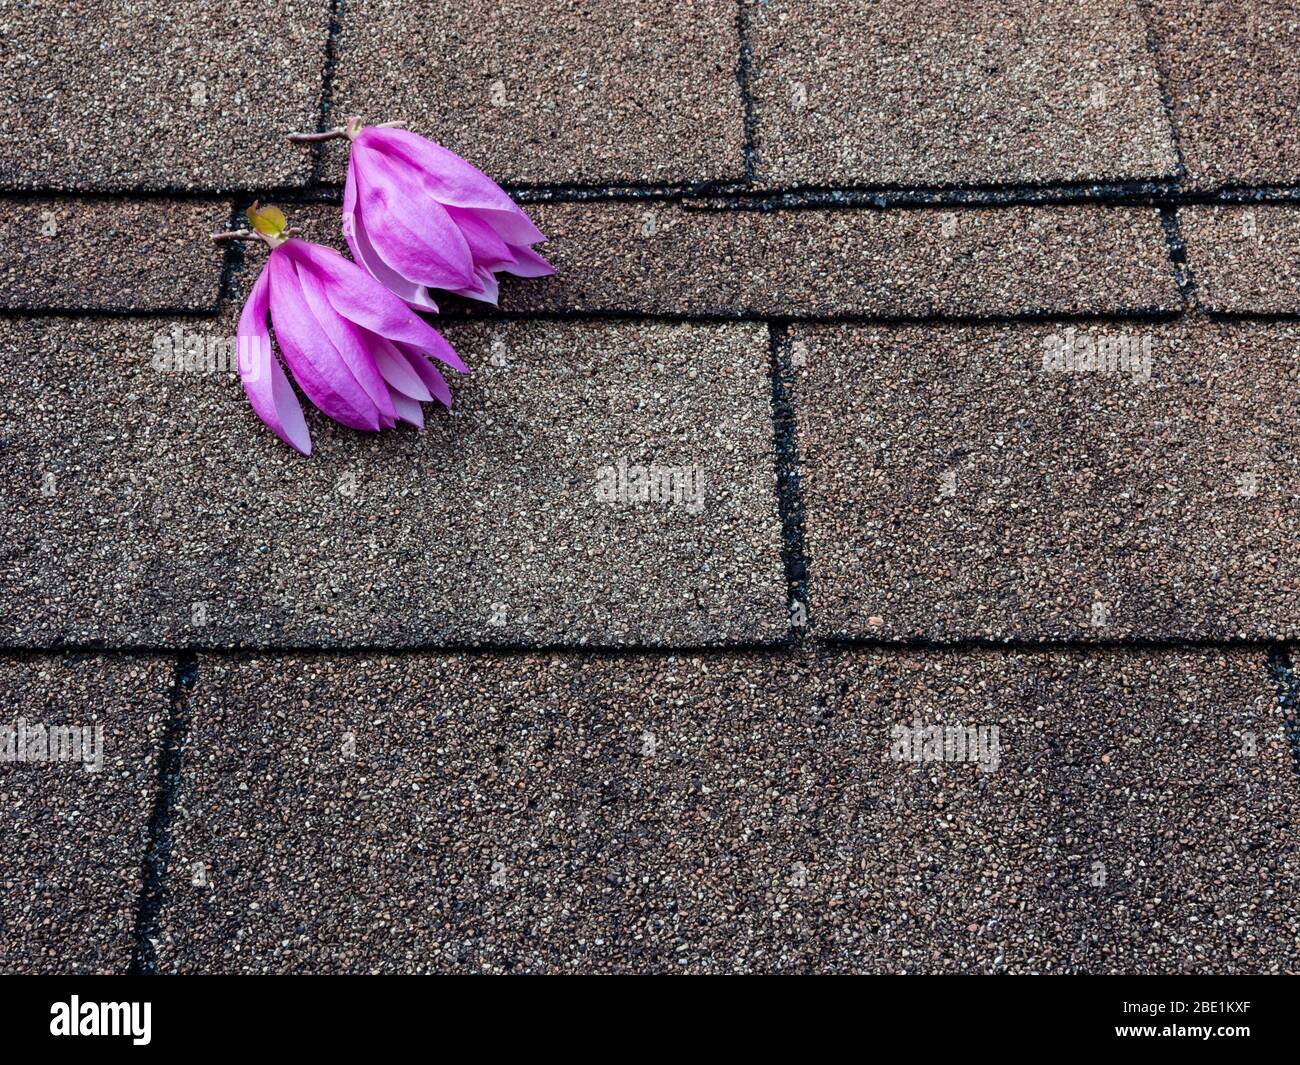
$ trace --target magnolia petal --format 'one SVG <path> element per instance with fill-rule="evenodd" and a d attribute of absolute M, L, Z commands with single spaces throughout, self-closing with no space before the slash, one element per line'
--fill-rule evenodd
<path fill-rule="evenodd" d="M 398 346 L 414 353 L 430 357 L 461 373 L 467 373 L 468 369 L 448 341 L 437 330 L 429 329 L 432 335 L 431 342 L 412 345 L 398 342 Z"/>
<path fill-rule="evenodd" d="M 439 308 L 429 295 L 426 286 L 406 279 L 391 268 L 375 250 L 360 218 L 355 215 L 344 213 L 342 219 L 342 230 L 354 259 L 397 296 L 414 308 L 436 314 Z"/>
<path fill-rule="evenodd" d="M 342 205 L 342 212 L 345 217 L 355 213 L 357 202 L 356 176 L 352 157 L 350 152 L 348 162 Z"/>
<path fill-rule="evenodd" d="M 426 287 L 405 279 L 387 264 L 373 247 L 362 220 L 356 210 L 356 176 L 354 162 L 350 154 L 343 199 L 342 220 L 342 231 L 354 259 L 390 290 L 411 305 L 431 313 L 437 313 L 438 307 L 429 296 Z"/>
<path fill-rule="evenodd" d="M 510 249 L 515 261 L 513 265 L 504 267 L 503 272 L 519 277 L 532 278 L 547 276 L 555 274 L 555 268 L 533 249 L 523 246 L 511 245 Z"/>
<path fill-rule="evenodd" d="M 452 396 L 450 388 L 440 372 L 429 361 L 424 355 L 404 345 L 399 344 L 394 346 L 415 370 L 433 397 L 447 407 L 452 407 Z"/>
<path fill-rule="evenodd" d="M 517 205 L 512 213 L 480 209 L 479 214 L 508 244 L 528 245 L 545 242 L 547 238 Z"/>
<path fill-rule="evenodd" d="M 380 153 L 354 147 L 351 162 L 355 168 L 359 213 L 364 218 L 367 234 L 378 253 L 393 270 L 409 280 L 435 288 L 454 289 L 472 283 L 474 258 L 464 235 L 442 206 L 426 194 L 410 172 Z"/>
<path fill-rule="evenodd" d="M 424 428 L 424 420 L 422 410 L 419 402 L 394 390 L 391 397 L 399 419 L 420 428 Z"/>
<path fill-rule="evenodd" d="M 376 431 L 379 427 L 378 410 L 354 377 L 339 353 L 322 333 L 305 300 L 293 258 L 280 253 L 298 241 L 290 240 L 271 253 L 268 264 L 271 274 L 271 317 L 282 352 L 299 385 L 311 401 L 328 416 L 341 423 L 360 430 Z"/>
<path fill-rule="evenodd" d="M 426 185 L 441 202 L 460 207 L 504 211 L 517 210 L 517 206 L 497 183 L 457 154 L 430 140 L 403 128 L 370 126 L 363 129 L 353 143 L 354 151 L 357 146 L 381 152 L 401 160 L 418 172 Z"/>
<path fill-rule="evenodd" d="M 489 270 L 481 268 L 476 271 L 476 285 L 455 290 L 455 294 L 489 303 L 496 306 L 499 296 L 499 284 L 494 274 Z"/>
<path fill-rule="evenodd" d="M 533 244 L 546 239 L 524 212 L 496 183 L 457 154 L 406 129 L 366 127 L 353 143 L 353 152 L 360 145 L 402 160 L 415 170 L 425 188 L 438 202 L 450 206 L 475 210 L 503 239 L 512 244 Z"/>
<path fill-rule="evenodd" d="M 399 392 L 418 401 L 430 401 L 434 398 L 418 374 L 399 350 L 389 341 L 384 338 L 377 338 L 377 343 L 375 348 L 376 362 L 391 391 Z"/>
<path fill-rule="evenodd" d="M 378 338 L 343 318 L 329 304 L 320 278 L 308 264 L 297 263 L 297 274 L 307 306 L 330 342 L 338 352 L 357 381 L 378 410 L 382 424 L 384 415 L 390 418 L 395 416 L 389 397 L 388 389 L 376 363 L 373 347 Z"/>
<path fill-rule="evenodd" d="M 447 213 L 459 227 L 470 248 L 476 268 L 499 269 L 514 263 L 515 259 L 510 247 L 476 211 L 448 206 Z"/>
<path fill-rule="evenodd" d="M 277 437 L 304 455 L 311 454 L 310 437 L 300 404 L 272 349 L 267 321 L 270 296 L 270 273 L 268 265 L 264 266 L 248 297 L 237 327 L 238 368 L 242 386 L 253 410 Z"/>
<path fill-rule="evenodd" d="M 291 240 L 278 250 L 314 267 L 323 281 L 325 294 L 331 305 L 342 317 L 375 334 L 406 343 L 426 352 L 464 373 L 465 366 L 437 332 L 409 308 L 407 304 L 362 268 L 331 249 L 299 240 Z"/>

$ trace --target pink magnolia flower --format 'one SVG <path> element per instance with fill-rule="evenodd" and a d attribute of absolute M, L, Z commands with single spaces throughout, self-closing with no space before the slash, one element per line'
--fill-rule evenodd
<path fill-rule="evenodd" d="M 300 404 L 271 348 L 267 322 L 268 312 L 284 361 L 304 395 L 327 416 L 356 430 L 371 431 L 394 427 L 398 420 L 423 427 L 421 404 L 435 399 L 450 408 L 451 391 L 430 357 L 462 373 L 467 369 L 448 342 L 370 274 L 334 251 L 295 237 L 278 209 L 253 207 L 248 213 L 256 231 L 272 249 L 246 303 L 237 328 L 240 378 L 253 410 L 279 438 L 306 455 L 312 447 Z"/>
<path fill-rule="evenodd" d="M 498 185 L 455 153 L 404 129 L 382 126 L 364 127 L 354 118 L 343 129 L 351 144 L 343 204 L 343 233 L 355 260 L 413 307 L 426 311 L 438 310 L 427 289 L 440 289 L 495 304 L 498 296 L 497 272 L 537 278 L 554 273 L 554 268 L 530 247 L 547 239 Z"/>

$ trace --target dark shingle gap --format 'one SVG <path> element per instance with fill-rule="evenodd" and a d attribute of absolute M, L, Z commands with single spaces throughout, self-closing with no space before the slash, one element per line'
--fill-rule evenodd
<path fill-rule="evenodd" d="M 682 641 L 669 643 L 607 644 L 564 642 L 444 642 L 394 644 L 380 640 L 361 646 L 353 645 L 325 647 L 318 643 L 248 644 L 190 644 L 180 653 L 175 645 L 143 644 L 115 644 L 104 641 L 65 641 L 42 645 L 0 645 L 0 653 L 8 657 L 37 659 L 53 654 L 121 654 L 135 656 L 173 656 L 179 654 L 271 656 L 316 653 L 332 655 L 383 655 L 426 654 L 455 655 L 580 654 L 608 655 L 637 654 L 658 655 L 724 653 L 763 653 L 786 646 L 788 640 L 782 636 L 766 642 L 755 640 Z"/>
<path fill-rule="evenodd" d="M 1224 311 L 1211 309 L 1202 312 L 1208 318 L 1216 321 L 1229 322 L 1264 322 L 1277 323 L 1300 322 L 1300 311 Z"/>
<path fill-rule="evenodd" d="M 796 641 L 801 640 L 812 624 L 807 592 L 808 559 L 805 545 L 803 507 L 797 436 L 797 425 L 792 390 L 795 370 L 788 323 L 769 324 L 774 432 L 774 450 L 777 479 L 776 487 L 778 512 L 782 523 L 783 553 L 788 591 L 788 607 L 792 635 Z"/>
<path fill-rule="evenodd" d="M 1192 275 L 1177 209 L 1167 207 L 1160 209 L 1161 221 L 1168 247 L 1170 260 L 1173 267 L 1175 281 L 1186 308 L 1195 307 L 1196 284 Z"/>
<path fill-rule="evenodd" d="M 1269 652 L 1278 645 L 1275 637 L 1249 638 L 1198 638 L 1176 637 L 1167 638 L 1147 637 L 1120 639 L 1095 639 L 1084 637 L 1031 639 L 1015 638 L 998 639 L 985 637 L 960 636 L 948 641 L 924 637 L 896 639 L 850 635 L 843 633 L 825 633 L 818 637 L 818 643 L 831 648 L 856 648 L 895 652 L 957 653 L 975 651 L 1006 651 L 1019 653 L 1075 651 L 1084 654 L 1123 651 L 1163 653 L 1184 650 L 1233 650 Z"/>
<path fill-rule="evenodd" d="M 333 117 L 333 98 L 338 46 L 337 44 L 343 25 L 345 0 L 332 0 L 322 73 L 318 132 L 323 132 L 330 128 Z M 316 143 L 309 146 L 312 153 L 312 166 L 309 185 L 316 186 L 321 184 L 324 167 L 325 143 Z M 286 151 L 301 151 L 301 147 L 285 143 Z"/>
<path fill-rule="evenodd" d="M 1269 651 L 1269 672 L 1277 686 L 1279 706 L 1283 715 L 1284 729 L 1290 748 L 1296 773 L 1300 775 L 1300 676 L 1296 675 L 1295 667 L 1287 648 L 1276 644 Z"/>
<path fill-rule="evenodd" d="M 1032 310 L 1014 315 L 930 315 L 908 316 L 886 315 L 819 315 L 779 319 L 784 323 L 858 325 L 882 327 L 927 325 L 972 326 L 1025 325 L 1063 322 L 1095 323 L 1118 322 L 1167 322 L 1181 317 L 1182 311 L 1156 308 L 1142 308 L 1118 312 L 1068 312 Z M 658 322 L 676 324 L 725 324 L 774 322 L 775 317 L 758 314 L 708 315 L 637 311 L 576 310 L 568 311 L 493 310 L 489 312 L 449 306 L 429 320 L 435 324 L 465 324 L 516 321 L 586 322 L 595 321 Z M 81 319 L 154 318 L 211 318 L 219 316 L 220 310 L 163 309 L 146 311 L 73 308 L 44 308 L 36 309 L 0 309 L 0 320 L 56 318 Z M 242 255 L 232 256 L 228 270 L 223 272 L 223 306 L 236 290 L 235 281 L 250 260 Z M 1247 319 L 1263 318 L 1288 320 L 1298 315 L 1252 314 L 1238 316 Z M 259 270 L 265 257 L 251 262 Z"/>
<path fill-rule="evenodd" d="M 1137 0 L 1138 13 L 1144 27 L 1147 48 L 1152 58 L 1159 86 L 1159 91 L 1162 107 L 1169 127 L 1170 137 L 1176 156 L 1175 175 L 1181 181 L 1187 174 L 1182 148 L 1179 128 L 1175 117 L 1172 94 L 1169 89 L 1169 81 L 1159 40 L 1149 8 L 1149 0 Z"/>
<path fill-rule="evenodd" d="M 81 319 L 93 318 L 106 319 L 170 318 L 209 319 L 217 317 L 226 296 L 223 290 L 218 306 L 201 308 L 187 307 L 164 307 L 139 309 L 43 306 L 38 308 L 10 308 L 0 309 L 0 319 L 43 319 L 48 318 Z"/>
<path fill-rule="evenodd" d="M 921 315 L 846 315 L 820 314 L 803 316 L 769 315 L 758 313 L 714 314 L 680 314 L 650 311 L 594 310 L 500 310 L 484 311 L 448 305 L 433 321 L 446 323 L 483 322 L 506 320 L 531 321 L 657 321 L 691 324 L 750 322 L 889 326 L 940 325 L 1008 325 L 1065 322 L 1165 322 L 1180 318 L 1182 311 L 1152 307 L 1113 312 L 1078 312 L 1031 310 L 1014 314 L 982 315 L 929 314 Z"/>
<path fill-rule="evenodd" d="M 234 278 L 244 269 L 245 259 L 244 244 L 240 241 L 232 241 L 225 246 L 220 286 L 220 301 L 223 305 L 235 298 L 237 294 Z M 243 200 L 238 200 L 232 204 L 232 212 L 229 229 L 235 230 L 247 225 L 246 210 L 250 203 Z"/>
<path fill-rule="evenodd" d="M 640 202 L 695 200 L 692 209 L 751 210 L 850 208 L 884 209 L 1037 206 L 1166 206 L 1300 203 L 1300 185 L 1233 186 L 1207 190 L 1186 190 L 1178 181 L 1134 181 L 1117 183 L 859 188 L 792 187 L 776 192 L 735 183 L 708 183 L 681 185 L 502 185 L 520 203 Z M 342 185 L 320 182 L 307 187 L 211 188 L 157 188 L 126 190 L 110 193 L 50 187 L 3 191 L 6 200 L 39 200 L 54 197 L 124 201 L 169 199 L 181 201 L 245 198 L 280 204 L 341 202 Z"/>
<path fill-rule="evenodd" d="M 738 1 L 736 18 L 739 47 L 737 69 L 737 77 L 744 110 L 744 178 L 752 182 L 756 167 L 756 144 L 757 118 L 750 88 L 752 53 L 748 6 L 743 0 Z"/>
<path fill-rule="evenodd" d="M 183 660 L 194 655 L 223 660 L 262 660 L 282 656 L 318 656 L 326 658 L 406 657 L 426 655 L 501 658 L 546 654 L 562 657 L 615 659 L 670 658 L 680 655 L 730 657 L 741 655 L 778 660 L 786 659 L 797 649 L 795 640 L 761 643 L 588 646 L 575 644 L 485 645 L 383 645 L 326 647 L 306 645 L 219 647 L 194 646 L 179 652 L 173 647 L 109 647 L 102 644 L 67 644 L 37 648 L 0 648 L 2 655 L 13 659 L 39 661 L 56 655 L 100 654 L 135 658 L 164 655 Z M 917 653 L 952 655 L 974 652 L 1013 652 L 1019 654 L 1047 654 L 1067 652 L 1088 655 L 1110 652 L 1163 653 L 1190 650 L 1251 651 L 1273 656 L 1280 646 L 1275 638 L 1245 639 L 1184 638 L 1077 641 L 1072 639 L 1004 640 L 970 637 L 944 642 L 922 638 L 893 640 L 825 633 L 802 641 L 803 649 L 860 649 L 902 654 Z M 1300 679 L 1290 665 L 1295 689 L 1287 705 L 1296 707 L 1300 716 Z M 1296 720 L 1296 742 L 1300 759 L 1300 719 Z M 197 682 L 197 667 L 192 675 Z"/>
<path fill-rule="evenodd" d="M 159 758 L 159 786 L 148 834 L 149 840 L 144 860 L 142 888 L 137 910 L 134 950 L 129 972 L 133 975 L 150 975 L 158 973 L 155 943 L 159 933 L 161 912 L 165 897 L 168 868 L 172 849 L 172 824 L 181 774 L 184 746 L 190 719 L 190 698 L 198 678 L 197 654 L 188 650 L 177 654 L 175 678 L 169 701 L 170 709 Z"/>
<path fill-rule="evenodd" d="M 916 208 L 1028 206 L 1154 206 L 1286 203 L 1300 203 L 1300 186 L 1236 186 L 1210 190 L 1186 190 L 1177 181 L 1136 181 L 1106 184 L 1048 184 L 1021 186 L 974 186 L 867 188 L 793 187 L 776 192 L 737 185 L 659 186 L 637 186 L 507 185 L 503 187 L 520 203 L 613 201 L 628 202 L 699 200 L 691 208 L 725 210 L 766 210 L 812 208 L 868 208 L 880 210 Z"/>

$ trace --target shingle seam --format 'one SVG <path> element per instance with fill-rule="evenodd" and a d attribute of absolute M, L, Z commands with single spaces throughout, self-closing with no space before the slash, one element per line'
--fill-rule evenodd
<path fill-rule="evenodd" d="M 555 203 L 677 201 L 696 200 L 691 209 L 774 210 L 808 208 L 866 208 L 883 209 L 1037 206 L 1156 206 L 1300 204 L 1300 185 L 1243 185 L 1206 189 L 1186 189 L 1178 181 L 1134 181 L 1113 183 L 1074 183 L 988 186 L 828 187 L 792 187 L 777 189 L 729 183 L 705 183 L 670 185 L 605 184 L 575 185 L 503 185 L 504 190 L 522 204 Z M 340 203 L 342 188 L 339 184 L 316 182 L 305 186 L 260 186 L 254 187 L 81 189 L 63 186 L 0 190 L 2 198 L 23 202 L 58 198 L 128 201 L 148 200 L 205 201 L 245 196 L 283 204 Z"/>
<path fill-rule="evenodd" d="M 774 445 L 774 458 L 776 466 L 776 502 L 782 530 L 782 555 L 784 563 L 791 638 L 797 642 L 802 641 L 811 624 L 807 585 L 808 561 L 805 543 L 804 508 L 798 447 L 796 410 L 793 397 L 794 367 L 788 322 L 769 324 Z"/>
<path fill-rule="evenodd" d="M 504 187 L 519 203 L 628 202 L 699 200 L 692 208 L 724 210 L 765 210 L 848 207 L 888 209 L 959 207 L 1040 206 L 1156 206 L 1300 203 L 1300 186 L 1235 186 L 1216 189 L 1188 189 L 1173 181 L 1140 181 L 1108 184 L 1084 183 L 990 186 L 908 187 L 796 187 L 781 189 L 732 186 L 545 186 L 509 185 Z"/>
<path fill-rule="evenodd" d="M 1286 646 L 1276 645 L 1271 648 L 1269 656 L 1269 672 L 1277 687 L 1277 700 L 1283 719 L 1283 726 L 1292 757 L 1293 767 L 1300 776 L 1300 678 Z"/>
<path fill-rule="evenodd" d="M 219 313 L 221 308 L 233 300 L 236 294 L 235 278 L 243 268 L 245 259 L 244 244 L 240 241 L 231 241 L 224 247 L 219 287 L 218 302 L 212 313 Z M 234 200 L 231 206 L 230 229 L 234 230 L 244 224 L 246 204 Z"/>
<path fill-rule="evenodd" d="M 747 182 L 753 181 L 756 167 L 757 116 L 751 91 L 752 47 L 750 37 L 750 24 L 748 6 L 745 0 L 738 0 L 736 22 L 738 41 L 737 79 L 744 112 L 743 128 L 744 134 L 743 156 L 744 160 L 744 177 Z"/>
<path fill-rule="evenodd" d="M 12 203 L 16 205 L 35 204 L 44 204 L 50 201 L 66 202 L 87 206 L 111 206 L 127 203 L 158 201 L 171 201 L 189 203 L 205 203 L 218 206 L 230 200 L 232 194 L 186 189 L 155 191 L 143 188 L 119 191 L 109 191 L 98 189 L 51 189 L 0 189 L 0 203 Z"/>
<path fill-rule="evenodd" d="M 1101 311 L 1068 311 L 1033 309 L 1021 312 L 978 314 L 872 314 L 859 312 L 851 314 L 776 314 L 753 310 L 743 310 L 732 313 L 705 314 L 631 309 L 623 310 L 584 309 L 562 310 L 499 310 L 489 313 L 446 308 L 436 319 L 443 324 L 466 324 L 505 321 L 547 321 L 570 322 L 625 320 L 690 324 L 759 323 L 839 324 L 905 327 L 922 324 L 947 325 L 1003 325 L 1066 322 L 1167 322 L 1179 318 L 1183 312 L 1180 308 L 1144 306 Z"/>
<path fill-rule="evenodd" d="M 321 82 L 321 95 L 319 109 L 318 132 L 323 132 L 330 128 L 334 105 L 333 95 L 337 62 L 338 39 L 343 30 L 345 0 L 332 0 L 325 45 Z M 321 185 L 324 170 L 326 145 L 322 143 L 311 144 L 312 164 L 308 184 L 314 186 Z M 301 150 L 286 143 L 285 150 L 290 151 Z"/>
<path fill-rule="evenodd" d="M 1165 236 L 1174 278 L 1184 304 L 1188 308 L 1196 307 L 1196 287 L 1182 234 L 1178 210 L 1174 208 L 1161 208 L 1160 213 L 1162 226 Z"/>
<path fill-rule="evenodd" d="M 323 184 L 296 185 L 133 186 L 114 186 L 108 185 L 89 187 L 71 185 L 27 186 L 20 188 L 0 188 L 0 198 L 23 202 L 59 198 L 64 199 L 132 202 L 150 200 L 202 201 L 225 200 L 242 195 L 277 201 L 301 198 L 306 194 L 331 195 L 336 202 L 342 187 Z M 286 141 L 286 151 L 291 148 Z"/>
<path fill-rule="evenodd" d="M 220 288 L 220 299 L 222 305 L 233 301 L 238 293 L 237 280 L 246 268 L 248 262 L 245 243 L 238 241 L 232 241 L 226 246 Z M 256 200 L 249 197 L 239 197 L 232 201 L 231 229 L 247 226 L 247 211 Z"/>
<path fill-rule="evenodd" d="M 1258 311 L 1222 310 L 1211 308 L 1202 307 L 1197 310 L 1209 318 L 1227 323 L 1236 322 L 1262 322 L 1287 323 L 1300 321 L 1300 311 Z"/>
<path fill-rule="evenodd" d="M 31 307 L 0 308 L 0 319 L 34 319 L 51 318 L 76 319 L 207 318 L 216 318 L 228 298 L 223 291 L 216 305 L 164 307 L 153 308 L 62 306 L 55 305 Z"/>
<path fill-rule="evenodd" d="M 135 942 L 129 972 L 133 975 L 152 975 L 158 972 L 156 947 L 161 925 L 161 913 L 166 897 L 168 873 L 173 841 L 172 830 L 191 712 L 190 699 L 198 681 L 198 660 L 194 651 L 186 650 L 175 654 L 175 675 L 169 701 L 169 714 L 160 749 L 157 795 L 148 830 L 148 842 L 144 858 L 141 894 L 138 901 L 134 935 Z"/>
<path fill-rule="evenodd" d="M 510 321 L 566 322 L 625 321 L 670 324 L 768 324 L 776 322 L 812 325 L 830 324 L 904 328 L 917 325 L 968 326 L 1028 325 L 1064 322 L 1095 323 L 1170 322 L 1184 316 L 1178 308 L 1143 307 L 1128 309 L 1084 312 L 1033 310 L 1027 312 L 987 314 L 874 315 L 857 313 L 850 315 L 774 315 L 753 311 L 724 314 L 679 313 L 670 311 L 581 309 L 552 311 L 502 310 L 489 314 L 446 309 L 433 320 L 440 325 L 489 324 Z M 54 318 L 83 319 L 155 318 L 212 318 L 220 315 L 221 309 L 182 308 L 137 310 L 125 308 L 40 308 L 0 308 L 0 320 Z M 232 285 L 246 261 L 239 256 L 231 266 Z M 1261 317 L 1279 317 L 1274 312 Z"/>
<path fill-rule="evenodd" d="M 789 660 L 795 652 L 857 650 L 896 654 L 960 655 L 966 653 L 1004 653 L 1027 654 L 1169 653 L 1185 651 L 1254 652 L 1272 656 L 1280 649 L 1278 639 L 1152 639 L 1094 641 L 1005 639 L 1001 640 L 966 638 L 948 643 L 922 639 L 895 639 L 809 634 L 805 640 L 788 639 L 759 644 L 585 646 L 581 645 L 440 645 L 327 647 L 316 645 L 261 647 L 256 646 L 164 648 L 68 645 L 46 648 L 0 648 L 0 656 L 20 661 L 38 661 L 54 655 L 96 654 L 134 658 L 165 655 L 175 659 L 196 656 L 223 661 L 253 661 L 276 657 L 321 657 L 348 659 L 372 657 L 453 656 L 489 659 L 546 655 L 575 658 L 622 659 L 656 659 L 687 655 L 699 657 L 736 657 L 742 655 L 758 659 Z M 1286 705 L 1295 707 L 1300 715 L 1300 680 L 1292 664 Z M 1300 759 L 1300 720 L 1296 721 L 1297 755 Z"/>
<path fill-rule="evenodd" d="M 1155 21 L 1151 14 L 1149 0 L 1137 0 L 1138 13 L 1144 27 L 1146 48 L 1151 57 L 1158 83 L 1161 103 L 1175 155 L 1175 175 L 1181 180 L 1187 173 L 1181 143 L 1179 128 L 1175 115 L 1172 95 L 1168 88 L 1170 79 L 1166 70 L 1159 38 L 1155 28 Z"/>
<path fill-rule="evenodd" d="M 1277 647 L 1279 639 L 1300 639 L 1300 634 L 1279 636 L 1217 638 L 1213 637 L 1144 637 L 1099 639 L 1084 637 L 1009 637 L 1005 638 L 960 636 L 946 639 L 930 636 L 908 637 L 872 637 L 843 632 L 819 633 L 818 641 L 828 647 L 874 649 L 893 652 L 914 652 L 1009 651 L 1019 652 L 1042 651 L 1068 651 L 1093 652 L 1121 650 L 1163 652 L 1180 650 L 1205 650 L 1269 652 Z"/>
<path fill-rule="evenodd" d="M 279 643 L 275 644 L 229 643 L 198 644 L 188 641 L 184 644 L 119 644 L 102 641 L 57 642 L 46 645 L 0 645 L 0 656 L 35 659 L 53 654 L 117 654 L 135 656 L 172 656 L 190 653 L 209 655 L 245 654 L 259 656 L 317 653 L 344 655 L 385 654 L 512 655 L 573 653 L 607 655 L 638 654 L 669 655 L 679 653 L 760 653 L 789 646 L 792 641 L 787 634 L 766 640 L 742 639 L 701 642 L 697 641 L 620 643 L 616 642 L 500 642 L 426 642 L 403 644 L 374 642 L 363 645 L 332 645 L 320 643 Z"/>

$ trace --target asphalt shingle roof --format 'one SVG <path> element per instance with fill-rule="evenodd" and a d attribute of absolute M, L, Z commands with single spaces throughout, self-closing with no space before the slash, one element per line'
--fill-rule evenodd
<path fill-rule="evenodd" d="M 1300 209 L 1286 205 L 1219 206 L 1197 205 L 1179 210 L 1181 232 L 1196 281 L 1196 302 L 1210 314 L 1244 315 L 1293 314 L 1300 312 Z"/>
<path fill-rule="evenodd" d="M 9 310 L 210 313 L 217 311 L 221 285 L 221 260 L 203 238 L 226 224 L 232 208 L 226 201 L 173 201 L 149 198 L 127 200 L 62 197 L 0 199 L 0 268 L 6 280 L 0 301 Z"/>
<path fill-rule="evenodd" d="M 283 150 L 283 127 L 310 128 L 317 123 L 331 5 L 329 0 L 225 0 L 217 5 L 198 0 L 134 0 L 129 6 L 28 4 L 10 1 L 1 9 L 6 43 L 0 54 L 0 82 L 7 105 L 0 119 L 0 187 L 83 190 L 111 190 L 274 187 L 304 184 L 310 176 L 311 156 Z"/>
<path fill-rule="evenodd" d="M 24 722 L 105 726 L 104 770 L 8 757 L 0 765 L 1 872 L 0 971 L 800 971 L 1285 972 L 1300 969 L 1297 897 L 1300 542 L 1297 365 L 1294 13 L 1283 4 L 1129 2 L 960 4 L 561 2 L 431 4 L 139 3 L 130 14 L 0 2 L 0 277 L 0 654 L 0 730 Z M 435 321 L 471 368 L 425 427 L 364 436 L 308 411 L 314 455 L 291 452 L 256 419 L 230 369 L 236 318 L 265 251 L 209 242 L 256 199 L 278 203 L 309 238 L 338 248 L 342 146 L 290 147 L 283 133 L 331 127 L 354 112 L 438 139 L 508 186 L 551 239 L 555 277 L 504 282 L 499 310 L 449 297 Z M 899 761 L 895 729 L 937 725 L 998 731 L 997 760 Z M 639 502 L 627 471 L 658 470 L 666 495 Z"/>
<path fill-rule="evenodd" d="M 770 656 L 307 657 L 200 660 L 184 806 L 175 819 L 174 862 L 204 876 L 177 879 L 159 931 L 162 972 L 1078 971 L 1282 971 L 1297 965 L 1296 780 L 1281 723 L 1254 652 L 904 654 L 873 650 Z M 998 730 L 998 769 L 890 758 L 894 725 L 980 722 Z"/>
<path fill-rule="evenodd" d="M 1177 158 L 1142 20 L 1132 0 L 1089 0 L 1084 4 L 926 0 L 856 5 L 830 0 L 745 0 L 752 49 L 751 83 L 756 121 L 756 174 L 767 182 L 788 185 L 954 185 L 1109 180 L 1173 175 Z"/>
<path fill-rule="evenodd" d="M 138 906 L 148 887 L 143 878 L 175 666 L 171 658 L 111 655 L 0 657 L 0 689 L 4 694 L 5 719 L 0 728 L 15 730 L 3 738 L 8 752 L 0 774 L 0 829 L 5 841 L 0 879 L 4 900 L 3 920 L 0 924 L 0 972 L 101 974 L 126 971 L 137 948 Z M 76 728 L 81 746 L 61 748 L 72 757 L 48 761 L 52 731 Z"/>
<path fill-rule="evenodd" d="M 1179 303 L 1158 213 L 1151 209 L 1010 207 L 956 212 L 942 208 L 902 211 L 827 209 L 731 210 L 717 204 L 696 208 L 647 202 L 603 205 L 562 203 L 540 205 L 537 222 L 552 240 L 546 246 L 558 273 L 535 283 L 510 283 L 511 311 L 662 314 L 783 318 L 894 316 L 1135 313 L 1178 309 Z"/>
<path fill-rule="evenodd" d="M 361 114 L 369 121 L 400 121 L 414 129 L 438 128 L 440 142 L 477 163 L 500 181 L 521 184 L 669 184 L 737 179 L 744 175 L 744 106 L 737 78 L 736 13 L 732 5 L 696 0 L 640 0 L 633 4 L 577 4 L 562 0 L 441 0 L 424 5 L 416 19 L 402 0 L 361 0 L 350 8 L 339 40 L 334 107 L 339 115 Z M 330 176 L 342 181 L 343 152 L 331 152 Z"/>
<path fill-rule="evenodd" d="M 1300 77 L 1292 60 L 1300 37 L 1300 19 L 1293 5 L 1281 0 L 1262 0 L 1245 4 L 1222 0 L 1200 0 L 1192 5 L 1182 0 L 1146 0 L 1170 99 L 1189 185 L 1210 188 L 1220 185 L 1290 185 L 1300 177 L 1300 144 L 1293 115 L 1300 100 Z"/>
<path fill-rule="evenodd" d="M 855 637 L 950 640 L 1284 639 L 1300 632 L 1294 589 L 1300 589 L 1300 510 L 1296 509 L 1299 333 L 1292 323 L 1222 323 L 1194 320 L 1169 323 L 1040 323 L 1009 326 L 796 326 L 788 338 L 801 363 L 794 394 L 799 421 L 811 607 L 828 632 Z M 1069 369 L 1069 354 L 1080 367 L 1105 358 L 1115 370 Z"/>

